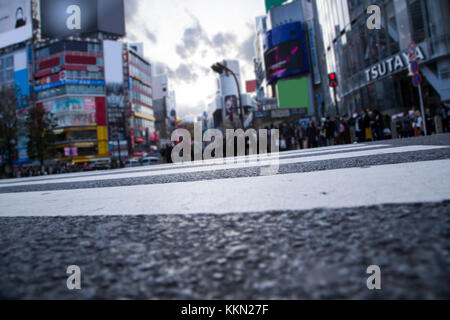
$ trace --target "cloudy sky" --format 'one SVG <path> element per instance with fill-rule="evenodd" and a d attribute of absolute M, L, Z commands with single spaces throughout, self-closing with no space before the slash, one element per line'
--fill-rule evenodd
<path fill-rule="evenodd" d="M 254 54 L 253 44 L 255 32 L 255 17 L 265 14 L 264 0 L 125 0 L 125 9 L 127 28 L 127 34 L 126 41 L 144 43 L 144 55 L 155 65 L 157 73 L 166 72 L 169 76 L 169 80 L 176 95 L 178 113 L 183 117 L 200 115 L 202 111 L 207 109 L 207 105 L 215 95 L 216 87 L 216 75 L 209 69 L 213 63 L 226 59 L 239 59 L 241 66 L 242 81 L 249 80 L 254 78 L 252 59 Z"/>

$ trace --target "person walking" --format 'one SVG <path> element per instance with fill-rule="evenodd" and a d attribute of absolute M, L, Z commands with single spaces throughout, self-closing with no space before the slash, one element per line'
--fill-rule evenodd
<path fill-rule="evenodd" d="M 312 120 L 310 120 L 307 127 L 306 132 L 307 139 L 308 143 L 308 148 L 315 148 L 316 146 L 316 137 L 317 135 L 316 128 Z"/>
<path fill-rule="evenodd" d="M 420 137 L 422 135 L 423 119 L 419 111 L 416 111 L 415 116 L 413 123 L 414 136 L 416 137 Z"/>
<path fill-rule="evenodd" d="M 405 111 L 401 120 L 401 132 L 402 138 L 408 138 L 412 136 L 411 133 L 412 129 L 413 131 L 412 123 L 412 119 L 408 113 L 406 112 Z"/>
<path fill-rule="evenodd" d="M 373 141 L 372 126 L 372 122 L 371 115 L 368 109 L 366 109 L 363 115 L 363 124 L 365 131 L 365 141 Z"/>
<path fill-rule="evenodd" d="M 326 133 L 327 145 L 329 146 L 333 146 L 335 143 L 335 125 L 333 121 L 332 122 L 328 116 L 325 123 Z"/>
<path fill-rule="evenodd" d="M 430 109 L 431 108 L 426 108 L 424 118 L 427 130 L 427 134 L 428 136 L 432 135 L 435 130 L 434 126 L 432 113 Z"/>
<path fill-rule="evenodd" d="M 446 104 L 441 103 L 439 107 L 438 107 L 436 111 L 436 115 L 440 117 L 442 122 L 442 129 L 443 133 L 445 133 L 449 132 L 449 127 L 448 129 L 449 124 L 449 120 L 450 112 L 445 105 Z"/>

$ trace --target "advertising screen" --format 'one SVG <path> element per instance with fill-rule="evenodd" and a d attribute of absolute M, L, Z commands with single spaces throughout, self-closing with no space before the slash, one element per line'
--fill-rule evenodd
<path fill-rule="evenodd" d="M 307 43 L 307 40 L 304 29 L 301 23 L 295 22 L 280 26 L 269 31 L 265 34 L 264 41 L 265 50 L 264 55 L 266 75 L 269 83 L 275 82 L 276 80 L 293 75 L 309 72 L 309 55 Z"/>
<path fill-rule="evenodd" d="M 290 75 L 297 74 L 309 71 L 307 57 L 306 53 L 305 53 L 300 39 L 294 39 L 280 44 L 267 51 L 265 55 L 266 73 L 269 84 L 270 83 L 278 79 L 286 77 Z"/>
<path fill-rule="evenodd" d="M 0 48 L 2 48 L 28 40 L 32 37 L 31 1 L 32 0 L 0 0 Z"/>
<path fill-rule="evenodd" d="M 96 124 L 96 105 L 95 98 L 67 98 L 63 99 L 57 100 L 52 101 L 44 102 L 44 108 L 48 111 L 52 113 L 57 119 L 58 127 L 79 126 L 87 126 Z"/>
<path fill-rule="evenodd" d="M 123 85 L 124 80 L 123 69 L 123 48 L 122 43 L 114 41 L 106 40 L 103 42 L 104 48 L 104 57 L 105 65 L 110 66 L 105 69 L 106 92 L 107 98 L 107 108 L 125 108 L 125 99 Z"/>
<path fill-rule="evenodd" d="M 237 111 L 238 107 L 237 97 L 234 95 L 230 96 L 225 97 L 225 113 L 227 114 L 232 113 Z"/>
<path fill-rule="evenodd" d="M 121 36 L 125 35 L 124 10 L 123 0 L 41 0 L 41 16 L 42 36 L 51 38 L 54 37 L 64 37 L 80 35 L 98 32 L 105 32 Z"/>

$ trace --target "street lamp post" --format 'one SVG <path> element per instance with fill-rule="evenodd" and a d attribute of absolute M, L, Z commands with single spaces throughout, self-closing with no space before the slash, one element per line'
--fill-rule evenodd
<path fill-rule="evenodd" d="M 240 113 L 240 118 L 242 129 L 244 129 L 244 120 L 243 116 L 244 112 L 242 104 L 241 96 L 241 92 L 239 82 L 236 75 L 232 70 L 220 63 L 217 63 L 210 67 L 213 71 L 221 75 L 222 75 L 224 71 L 227 71 L 231 73 L 236 83 L 237 88 L 238 92 L 238 97 Z"/>

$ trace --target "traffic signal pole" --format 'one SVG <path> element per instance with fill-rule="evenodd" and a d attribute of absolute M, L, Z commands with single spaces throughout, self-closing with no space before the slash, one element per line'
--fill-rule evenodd
<path fill-rule="evenodd" d="M 328 74 L 329 82 L 329 86 L 333 88 L 334 99 L 335 101 L 335 106 L 336 116 L 339 117 L 339 112 L 337 96 L 336 87 L 338 86 L 338 82 L 336 73 L 335 72 Z"/>
<path fill-rule="evenodd" d="M 340 117 L 339 110 L 337 98 L 336 87 L 333 87 L 334 98 L 335 102 L 335 106 L 336 116 Z"/>

